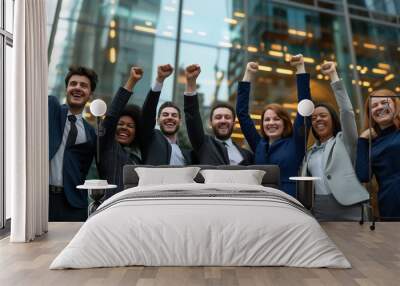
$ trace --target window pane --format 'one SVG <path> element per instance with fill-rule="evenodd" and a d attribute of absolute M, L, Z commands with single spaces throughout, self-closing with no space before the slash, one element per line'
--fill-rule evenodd
<path fill-rule="evenodd" d="M 10 96 L 11 96 L 11 88 L 12 90 L 11 82 L 11 78 L 13 70 L 12 48 L 10 46 L 6 45 L 5 56 L 5 65 L 6 63 L 5 70 L 5 97 Z M 5 207 L 6 205 L 6 219 L 10 218 L 11 216 L 11 194 L 9 189 L 7 189 L 5 195 L 6 202 Z"/>
<path fill-rule="evenodd" d="M 132 102 L 141 105 L 156 76 L 157 65 L 164 63 L 174 64 L 176 40 L 178 0 L 128 1 L 86 1 L 64 0 L 58 16 L 55 7 L 48 7 L 48 13 L 55 15 L 48 19 L 54 24 L 49 28 L 49 37 L 54 36 L 49 69 L 49 93 L 63 98 L 65 92 L 64 77 L 72 63 L 94 68 L 99 76 L 99 84 L 95 94 L 109 102 L 119 87 L 124 84 L 127 78 L 131 65 L 141 66 L 144 70 L 144 77 L 135 89 L 135 95 Z M 173 79 L 171 78 L 165 82 L 163 90 L 163 99 L 170 99 L 172 95 Z M 57 30 L 53 31 L 55 27 L 54 23 L 58 21 Z"/>
<path fill-rule="evenodd" d="M 14 10 L 14 0 L 5 0 L 5 30 L 7 30 L 9 32 L 13 33 L 13 28 Z"/>
<path fill-rule="evenodd" d="M 355 49 L 358 64 L 355 68 L 358 70 L 361 80 L 358 84 L 362 86 L 363 93 L 367 94 L 377 89 L 386 88 L 400 92 L 400 80 L 399 76 L 400 70 L 400 29 L 357 20 L 352 20 L 353 40 L 353 45 Z"/>

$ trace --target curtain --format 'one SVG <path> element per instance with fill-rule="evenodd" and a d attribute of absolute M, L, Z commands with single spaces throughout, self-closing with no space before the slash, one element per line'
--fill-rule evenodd
<path fill-rule="evenodd" d="M 11 190 L 11 242 L 28 242 L 48 231 L 48 224 L 48 133 L 47 78 L 48 74 L 47 53 L 46 17 L 45 0 L 20 0 L 15 2 L 14 30 L 14 46 L 13 51 L 14 63 L 12 89 L 12 94 L 5 99 L 6 103 L 5 131 L 6 135 L 6 187 Z"/>

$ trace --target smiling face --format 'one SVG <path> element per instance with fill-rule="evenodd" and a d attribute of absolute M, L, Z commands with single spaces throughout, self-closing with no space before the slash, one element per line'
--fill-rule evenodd
<path fill-rule="evenodd" d="M 161 130 L 164 135 L 169 136 L 173 135 L 177 133 L 179 129 L 181 120 L 179 113 L 177 109 L 173 107 L 167 107 L 163 108 L 158 119 L 158 121 Z"/>
<path fill-rule="evenodd" d="M 135 122 L 132 117 L 125 115 L 120 117 L 117 126 L 115 136 L 116 141 L 121 144 L 124 145 L 129 145 L 134 141 L 136 132 L 136 126 Z"/>
<path fill-rule="evenodd" d="M 389 98 L 381 97 L 374 97 L 372 98 L 371 99 L 371 114 L 372 118 L 379 126 L 382 129 L 392 125 L 394 122 L 395 110 L 395 106 L 393 100 Z"/>
<path fill-rule="evenodd" d="M 322 106 L 317 106 L 319 107 L 316 107 L 312 115 L 311 119 L 312 123 L 312 127 L 317 135 L 318 135 L 320 142 L 324 142 L 333 136 L 333 124 L 331 115 L 327 108 L 326 108 Z"/>
<path fill-rule="evenodd" d="M 230 138 L 233 131 L 234 123 L 234 117 L 231 110 L 225 107 L 219 107 L 215 109 L 214 110 L 211 119 L 211 126 L 216 137 L 221 140 L 226 140 Z"/>
<path fill-rule="evenodd" d="M 85 76 L 77 75 L 72 75 L 69 80 L 66 90 L 67 99 L 67 103 L 70 108 L 80 109 L 82 110 L 87 102 L 90 98 L 92 92 L 89 78 Z"/>
<path fill-rule="evenodd" d="M 264 114 L 262 123 L 264 132 L 267 137 L 272 141 L 276 141 L 276 140 L 281 138 L 284 130 L 284 121 L 279 117 L 275 111 L 271 109 L 267 109 Z"/>

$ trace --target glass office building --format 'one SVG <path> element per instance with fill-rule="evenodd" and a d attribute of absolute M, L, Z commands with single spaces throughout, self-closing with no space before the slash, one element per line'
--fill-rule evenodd
<path fill-rule="evenodd" d="M 294 116 L 297 105 L 295 75 L 288 62 L 291 55 L 302 53 L 305 57 L 307 71 L 311 74 L 311 88 L 313 99 L 334 102 L 328 79 L 320 73 L 320 63 L 327 59 L 337 61 L 339 74 L 345 81 L 360 123 L 363 115 L 363 103 L 367 94 L 375 89 L 388 88 L 400 93 L 400 0 L 393 0 L 200 0 L 48 0 L 49 68 L 49 93 L 63 98 L 65 89 L 64 77 L 70 64 L 79 64 L 95 68 L 101 80 L 95 95 L 109 102 L 116 90 L 126 80 L 131 65 L 142 66 L 145 71 L 144 78 L 136 88 L 132 103 L 141 104 L 156 75 L 157 65 L 167 63 L 174 65 L 176 70 L 172 79 L 167 80 L 163 89 L 162 101 L 173 100 L 182 105 L 184 82 L 184 66 L 198 62 L 203 70 L 197 82 L 203 108 L 205 127 L 209 108 L 215 100 L 229 101 L 235 105 L 237 84 L 241 80 L 247 61 L 257 61 L 261 66 L 252 92 L 250 105 L 252 117 L 258 123 L 264 104 L 275 102 L 283 104 Z M 243 143 L 243 136 L 237 123 L 233 135 L 236 141 Z"/>

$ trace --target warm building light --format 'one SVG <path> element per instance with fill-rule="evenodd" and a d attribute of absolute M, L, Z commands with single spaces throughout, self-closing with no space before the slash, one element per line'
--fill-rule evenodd
<path fill-rule="evenodd" d="M 182 14 L 189 16 L 193 16 L 194 15 L 194 11 L 190 10 L 184 10 L 183 9 Z"/>
<path fill-rule="evenodd" d="M 116 36 L 116 31 L 113 29 L 111 29 L 109 33 L 109 37 L 112 39 L 114 39 Z"/>
<path fill-rule="evenodd" d="M 307 37 L 309 38 L 313 38 L 313 33 L 309 33 L 311 32 L 307 33 Z"/>
<path fill-rule="evenodd" d="M 318 79 L 322 80 L 323 79 L 323 75 L 322 74 L 318 74 L 317 76 L 317 80 Z"/>
<path fill-rule="evenodd" d="M 276 72 L 281 74 L 292 75 L 293 73 L 293 71 L 288 69 L 280 68 L 276 68 Z"/>
<path fill-rule="evenodd" d="M 286 53 L 285 56 L 285 61 L 288 62 L 291 60 L 292 55 L 290 53 Z"/>
<path fill-rule="evenodd" d="M 352 64 L 350 64 L 349 67 L 350 69 L 354 69 L 354 65 Z"/>
<path fill-rule="evenodd" d="M 304 62 L 309 63 L 314 63 L 315 61 L 313 58 L 309 57 L 303 57 Z"/>
<path fill-rule="evenodd" d="M 382 69 L 374 68 L 372 70 L 373 73 L 378 74 L 386 75 L 387 73 L 387 71 Z"/>
<path fill-rule="evenodd" d="M 368 92 L 372 92 L 373 90 L 374 89 L 370 87 L 369 89 L 368 87 Z"/>
<path fill-rule="evenodd" d="M 135 25 L 134 28 L 134 30 L 142 32 L 150 33 L 154 34 L 156 33 L 156 29 L 148 27 L 137 25 Z"/>
<path fill-rule="evenodd" d="M 267 66 L 259 65 L 259 70 L 263 71 L 267 71 L 268 72 L 272 71 L 272 67 Z"/>
<path fill-rule="evenodd" d="M 232 43 L 228 42 L 219 42 L 219 46 L 227 48 L 231 48 L 232 47 Z"/>
<path fill-rule="evenodd" d="M 237 49 L 241 49 L 241 45 L 240 44 L 236 44 L 235 47 Z"/>
<path fill-rule="evenodd" d="M 386 81 L 390 81 L 391 80 L 395 77 L 394 74 L 390 74 L 386 76 L 385 76 L 384 80 Z"/>
<path fill-rule="evenodd" d="M 356 69 L 359 71 L 363 68 L 362 67 L 358 65 L 357 65 Z"/>
<path fill-rule="evenodd" d="M 234 11 L 234 16 L 240 18 L 245 18 L 246 14 L 242 12 L 236 11 L 235 13 Z"/>
<path fill-rule="evenodd" d="M 399 86 L 395 88 L 396 93 L 397 92 L 400 92 L 400 86 Z"/>
<path fill-rule="evenodd" d="M 268 54 L 275 57 L 283 57 L 283 53 L 278 51 L 270 50 L 269 50 Z"/>
<path fill-rule="evenodd" d="M 256 47 L 252 46 L 248 46 L 247 49 L 249 52 L 254 52 L 252 53 L 258 52 L 258 49 Z"/>
<path fill-rule="evenodd" d="M 292 35 L 296 35 L 302 37 L 307 37 L 312 38 L 313 36 L 313 34 L 312 33 L 308 33 L 304 31 L 298 30 L 291 28 L 289 30 L 288 28 L 288 33 Z"/>
<path fill-rule="evenodd" d="M 302 31 L 297 31 L 297 35 L 302 37 L 306 37 L 307 33 L 306 35 L 306 32 Z"/>
<path fill-rule="evenodd" d="M 377 46 L 375 44 L 365 43 L 362 45 L 366 48 L 371 49 L 377 49 Z"/>
<path fill-rule="evenodd" d="M 324 78 L 325 80 L 329 80 L 329 76 L 327 75 L 325 75 Z"/>
<path fill-rule="evenodd" d="M 382 69 L 389 70 L 390 70 L 391 66 L 389 64 L 383 63 L 378 63 L 378 67 Z"/>
<path fill-rule="evenodd" d="M 114 63 L 113 64 L 116 62 L 117 53 L 116 48 L 112 47 L 111 49 L 110 47 L 109 54 L 109 59 L 110 63 Z"/>
<path fill-rule="evenodd" d="M 255 114 L 250 114 L 251 119 L 260 120 L 261 120 L 261 115 Z"/>
<path fill-rule="evenodd" d="M 358 42 L 357 41 L 353 41 L 353 45 L 356 46 L 358 46 Z"/>
<path fill-rule="evenodd" d="M 271 44 L 271 49 L 281 51 L 282 49 L 282 45 L 276 44 Z"/>
<path fill-rule="evenodd" d="M 287 109 L 297 109 L 297 103 L 283 103 L 282 106 Z"/>
<path fill-rule="evenodd" d="M 321 66 L 319 65 L 317 65 L 316 68 L 317 71 L 321 69 Z"/>
<path fill-rule="evenodd" d="M 365 74 L 368 70 L 368 68 L 367 67 L 363 67 L 360 72 L 362 73 L 360 74 Z"/>
<path fill-rule="evenodd" d="M 229 18 L 224 18 L 224 22 L 228 23 L 232 25 L 235 25 L 239 22 L 235 19 Z"/>
<path fill-rule="evenodd" d="M 175 8 L 171 6 L 164 6 L 164 10 L 165 10 L 169 12 L 175 12 Z"/>
<path fill-rule="evenodd" d="M 232 133 L 231 137 L 233 138 L 237 138 L 242 139 L 244 138 L 244 135 L 240 133 Z"/>
<path fill-rule="evenodd" d="M 115 20 L 111 20 L 110 22 L 110 26 L 111 28 L 115 28 L 116 26 L 116 21 Z"/>
<path fill-rule="evenodd" d="M 366 81 L 365 81 L 361 84 L 365 87 L 370 87 L 370 82 Z"/>
<path fill-rule="evenodd" d="M 170 31 L 163 31 L 162 34 L 163 35 L 167 37 L 173 37 L 173 33 Z"/>
<path fill-rule="evenodd" d="M 385 51 L 385 47 L 384 46 L 380 46 L 379 49 L 381 51 Z"/>

